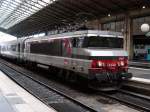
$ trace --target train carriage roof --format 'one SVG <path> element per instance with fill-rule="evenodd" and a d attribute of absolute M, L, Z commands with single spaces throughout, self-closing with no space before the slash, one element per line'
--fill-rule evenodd
<path fill-rule="evenodd" d="M 93 30 L 87 30 L 83 31 L 79 31 L 69 32 L 59 34 L 55 34 L 43 37 L 34 37 L 27 40 L 27 42 L 36 41 L 42 40 L 45 41 L 43 40 L 54 39 L 69 38 L 74 37 L 80 37 L 89 36 L 87 37 L 94 36 L 107 37 L 122 38 L 123 38 L 123 37 L 122 33 L 118 32 L 107 31 Z"/>

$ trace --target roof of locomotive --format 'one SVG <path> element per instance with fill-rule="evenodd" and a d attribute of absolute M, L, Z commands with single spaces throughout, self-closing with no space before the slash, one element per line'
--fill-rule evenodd
<path fill-rule="evenodd" d="M 77 37 L 90 36 L 88 37 L 93 36 L 108 37 L 120 38 L 124 38 L 123 37 L 122 33 L 118 32 L 107 31 L 93 30 L 84 30 L 80 31 L 68 32 L 63 33 L 50 35 L 42 37 L 34 37 L 20 38 L 16 40 L 3 42 L 4 43 L 0 43 L 1 45 L 4 44 L 2 45 L 7 44 L 17 44 L 18 42 L 29 41 L 27 42 L 32 41 L 46 40 L 51 39 L 57 39 L 66 38 Z"/>
<path fill-rule="evenodd" d="M 55 34 L 42 37 L 35 37 L 27 39 L 27 41 L 36 41 L 41 40 L 54 39 L 69 38 L 73 37 L 90 36 L 88 37 L 93 36 L 108 37 L 120 38 L 124 38 L 123 37 L 122 33 L 118 32 L 107 31 L 93 30 L 83 30 L 85 31 L 80 31 L 68 32 L 59 34 Z"/>

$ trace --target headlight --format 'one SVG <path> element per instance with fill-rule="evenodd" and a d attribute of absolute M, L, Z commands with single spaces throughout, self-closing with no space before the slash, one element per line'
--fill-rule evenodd
<path fill-rule="evenodd" d="M 97 65 L 98 63 L 98 67 L 102 67 L 103 65 L 104 64 L 100 61 L 98 61 Z"/>
<path fill-rule="evenodd" d="M 126 65 L 125 64 L 124 61 L 121 61 L 120 64 L 122 66 Z"/>

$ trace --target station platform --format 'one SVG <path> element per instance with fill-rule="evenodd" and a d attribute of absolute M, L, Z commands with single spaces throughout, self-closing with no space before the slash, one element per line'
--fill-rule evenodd
<path fill-rule="evenodd" d="M 148 68 L 135 67 L 131 66 L 133 67 L 130 66 L 128 71 L 131 73 L 132 73 L 133 76 L 131 80 L 134 81 L 146 84 L 150 85 L 150 69 Z"/>
<path fill-rule="evenodd" d="M 0 112 L 57 112 L 54 109 L 49 107 L 33 96 L 29 93 L 14 82 L 10 79 L 3 73 L 0 70 Z"/>
<path fill-rule="evenodd" d="M 140 61 L 132 60 L 134 61 L 129 61 L 129 65 L 135 67 L 148 68 L 150 68 L 150 62 L 146 61 Z"/>

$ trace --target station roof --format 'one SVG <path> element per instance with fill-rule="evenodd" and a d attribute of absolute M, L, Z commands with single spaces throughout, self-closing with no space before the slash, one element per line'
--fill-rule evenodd
<path fill-rule="evenodd" d="M 130 10 L 134 10 L 139 9 L 143 6 L 149 7 L 150 5 L 150 1 L 148 0 L 96 0 L 1 0 L 0 3 L 0 30 L 4 31 L 10 34 L 14 35 L 18 37 L 24 36 L 43 31 L 52 29 L 56 26 L 65 24 L 64 23 L 64 21 L 68 23 L 75 23 L 79 16 L 86 14 L 94 18 L 101 18 L 106 16 L 110 13 L 112 14 L 126 12 Z"/>

